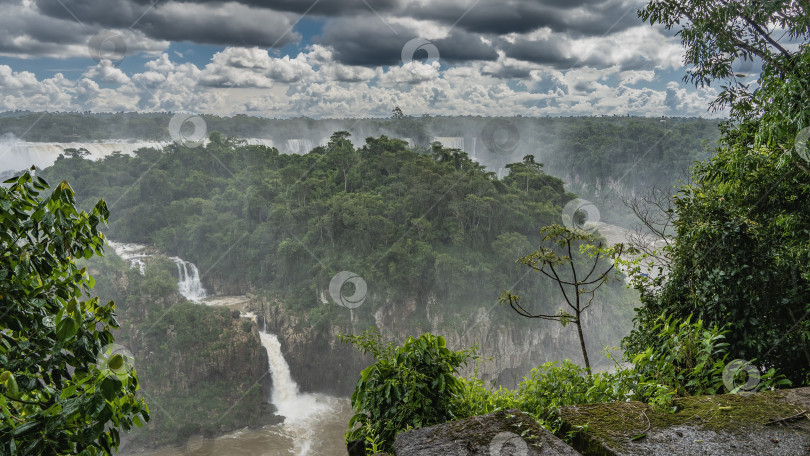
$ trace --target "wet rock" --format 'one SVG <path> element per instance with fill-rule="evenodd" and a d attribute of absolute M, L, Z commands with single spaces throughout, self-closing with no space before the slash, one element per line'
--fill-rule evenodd
<path fill-rule="evenodd" d="M 396 456 L 521 456 L 554 455 L 567 456 L 580 454 L 556 437 L 538 425 L 536 421 L 528 415 L 518 410 L 512 409 L 474 417 L 401 433 L 397 436 L 394 447 Z"/>

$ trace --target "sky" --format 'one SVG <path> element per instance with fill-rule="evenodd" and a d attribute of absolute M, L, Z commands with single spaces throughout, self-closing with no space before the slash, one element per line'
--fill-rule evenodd
<path fill-rule="evenodd" d="M 387 117 L 397 105 L 406 115 L 557 116 L 608 115 L 663 116 L 720 116 L 707 110 L 717 93 L 717 87 L 697 88 L 681 81 L 687 69 L 682 63 L 683 51 L 675 32 L 641 22 L 636 13 L 646 2 L 635 0 L 247 0 L 225 2 L 208 0 L 0 0 L 0 110 L 121 112 L 126 111 L 169 111 L 226 115 L 243 114 L 280 118 L 303 116 L 314 118 Z"/>

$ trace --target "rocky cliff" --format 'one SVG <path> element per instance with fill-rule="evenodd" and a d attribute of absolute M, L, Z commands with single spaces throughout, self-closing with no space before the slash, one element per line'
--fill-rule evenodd
<path fill-rule="evenodd" d="M 502 306 L 480 307 L 468 315 L 447 317 L 442 314 L 435 299 L 429 297 L 425 303 L 418 303 L 414 300 L 388 303 L 374 311 L 374 324 L 386 340 L 400 344 L 409 336 L 415 336 L 427 331 L 443 335 L 451 349 L 460 350 L 478 344 L 479 363 L 468 365 L 462 372 L 463 376 L 476 374 L 488 384 L 495 383 L 512 389 L 533 368 L 545 362 L 566 359 L 581 360 L 581 352 L 574 327 L 563 327 L 558 322 L 521 320 L 519 316 L 512 314 L 509 319 L 495 318 L 495 312 L 508 313 L 513 311 Z M 302 316 L 286 310 L 283 305 L 256 297 L 247 307 L 265 318 L 267 330 L 278 336 L 293 376 L 303 390 L 347 396 L 352 392 L 360 372 L 372 359 L 360 356 L 352 347 L 340 342 L 336 336 L 340 333 L 357 333 L 369 328 L 359 325 L 327 325 L 319 329 L 310 327 Z M 590 356 L 596 367 L 613 367 L 599 353 L 607 345 L 616 345 L 620 339 L 612 334 L 621 333 L 630 319 L 612 313 L 597 302 L 583 317 Z M 419 312 L 424 312 L 427 326 L 416 326 L 411 322 L 423 320 Z M 346 312 L 363 312 L 363 307 L 351 310 L 340 308 Z"/>
<path fill-rule="evenodd" d="M 197 436 L 211 436 L 247 426 L 264 424 L 276 420 L 267 401 L 271 387 L 267 355 L 261 344 L 257 324 L 224 307 L 213 307 L 185 301 L 177 292 L 176 271 L 173 263 L 157 257 L 150 259 L 144 275 L 124 264 L 107 264 L 91 271 L 97 279 L 96 291 L 102 299 L 112 299 L 116 302 L 117 316 L 120 328 L 114 332 L 117 344 L 132 354 L 140 385 L 139 394 L 145 398 L 150 409 L 151 420 L 143 427 L 124 436 L 123 452 L 132 452 L 159 445 L 172 444 L 184 445 L 188 439 Z"/>

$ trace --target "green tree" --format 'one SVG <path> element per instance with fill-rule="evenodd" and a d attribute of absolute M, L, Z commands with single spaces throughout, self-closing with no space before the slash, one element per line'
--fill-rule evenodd
<path fill-rule="evenodd" d="M 564 326 L 572 322 L 576 327 L 586 368 L 589 373 L 591 369 L 582 328 L 582 313 L 592 305 L 596 291 L 610 279 L 616 277 L 616 273 L 611 275 L 616 263 L 612 263 L 600 273 L 596 272 L 602 258 L 615 261 L 621 254 L 624 246 L 620 244 L 605 248 L 596 235 L 579 229 L 571 229 L 558 225 L 552 225 L 542 228 L 543 240 L 555 244 L 557 248 L 542 246 L 532 254 L 518 259 L 521 263 L 556 282 L 567 305 L 573 314 L 561 308 L 556 314 L 534 311 L 521 304 L 521 298 L 508 290 L 499 297 L 500 302 L 508 305 L 522 317 L 535 318 L 560 322 Z M 591 265 L 576 262 L 575 249 L 590 256 Z"/>
<path fill-rule="evenodd" d="M 787 79 L 789 75 L 795 74 L 796 58 L 802 51 L 793 51 L 788 43 L 810 38 L 810 4 L 803 1 L 775 0 L 653 0 L 638 15 L 652 25 L 659 23 L 670 29 L 675 27 L 685 49 L 684 62 L 692 67 L 684 79 L 700 85 L 708 85 L 717 80 L 728 80 L 732 85 L 726 86 L 714 104 L 716 108 L 728 107 L 737 112 L 753 112 L 750 102 L 752 94 L 747 85 L 737 79 L 733 66 L 737 60 L 750 61 L 760 59 L 766 66 L 775 70 L 779 79 Z"/>
<path fill-rule="evenodd" d="M 810 125 L 810 94 L 807 89 L 810 84 L 810 16 L 807 2 L 773 1 L 653 1 L 640 13 L 644 19 L 670 27 L 676 26 L 686 48 L 686 62 L 693 66 L 688 77 L 701 86 L 719 79 L 727 84 L 714 106 L 729 106 L 733 121 L 724 126 L 717 155 L 693 168 L 693 183 L 682 187 L 675 199 L 675 233 L 669 275 L 638 283 L 643 305 L 638 308 L 637 328 L 624 345 L 633 352 L 656 344 L 653 327 L 661 314 L 683 320 L 692 315 L 708 324 L 727 328 L 730 357 L 756 361 L 758 368 L 777 368 L 795 383 L 806 382 L 810 367 L 810 299 L 810 241 L 810 210 L 803 202 L 810 194 L 810 179 L 804 151 L 794 146 L 799 132 Z M 732 70 L 733 58 L 760 58 L 764 64 L 755 91 L 737 82 Z M 782 40 L 792 40 L 795 45 L 787 46 Z"/>
<path fill-rule="evenodd" d="M 39 195 L 49 187 L 45 181 L 27 173 L 5 182 L 9 187 L 0 187 L 0 243 L 3 252 L 0 256 L 0 298 L 3 310 L 0 323 L 0 453 L 10 455 L 111 454 L 120 444 L 119 429 L 127 430 L 149 419 L 148 410 L 143 400 L 135 398 L 138 382 L 130 359 L 115 346 L 111 329 L 117 327 L 114 303 L 100 304 L 97 298 L 83 299 L 95 282 L 85 268 L 78 268 L 75 258 L 89 258 L 103 253 L 104 240 L 98 225 L 106 222 L 109 213 L 103 200 L 98 202 L 90 213 L 77 211 L 73 191 L 64 180 L 46 199 Z"/>
<path fill-rule="evenodd" d="M 332 134 L 326 150 L 329 161 L 332 164 L 342 173 L 344 184 L 344 191 L 348 191 L 348 173 L 357 160 L 357 156 L 353 146 L 349 139 L 350 133 L 345 131 L 339 131 Z"/>

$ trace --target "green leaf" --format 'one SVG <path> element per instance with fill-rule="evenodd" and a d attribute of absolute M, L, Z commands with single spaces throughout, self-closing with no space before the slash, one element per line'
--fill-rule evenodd
<path fill-rule="evenodd" d="M 69 339 L 74 336 L 77 332 L 79 327 L 78 323 L 71 317 L 67 317 L 58 322 L 56 328 L 56 334 L 58 339 L 63 342 Z"/>
<path fill-rule="evenodd" d="M 102 381 L 101 388 L 102 394 L 104 398 L 111 401 L 115 399 L 116 395 L 121 389 L 122 385 L 120 381 L 111 377 L 107 377 Z"/>
<path fill-rule="evenodd" d="M 37 421 L 29 421 L 14 429 L 12 433 L 13 436 L 18 437 L 22 436 L 33 431 L 41 424 Z"/>

